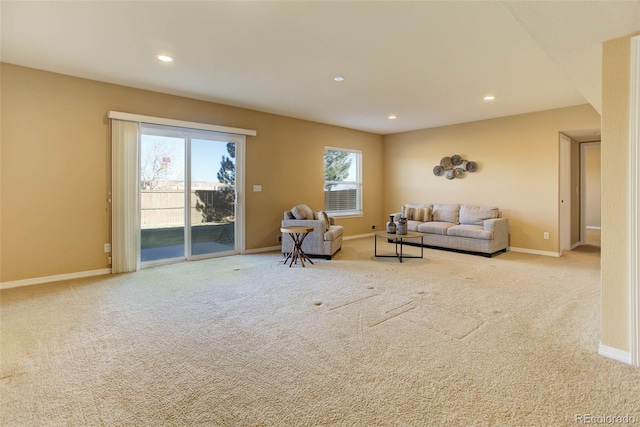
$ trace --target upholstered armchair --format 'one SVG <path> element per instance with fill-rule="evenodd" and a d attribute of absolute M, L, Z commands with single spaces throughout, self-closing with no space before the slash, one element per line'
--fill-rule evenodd
<path fill-rule="evenodd" d="M 341 225 L 336 225 L 334 217 L 330 217 L 323 211 L 314 211 L 306 205 L 302 204 L 294 207 L 290 210 L 284 212 L 284 217 L 281 223 L 281 227 L 312 227 L 314 230 L 307 235 L 302 244 L 302 249 L 309 257 L 322 257 L 330 260 L 334 254 L 341 249 L 344 230 Z M 293 241 L 287 233 L 282 233 L 282 253 L 288 254 L 292 252 L 293 248 Z"/>

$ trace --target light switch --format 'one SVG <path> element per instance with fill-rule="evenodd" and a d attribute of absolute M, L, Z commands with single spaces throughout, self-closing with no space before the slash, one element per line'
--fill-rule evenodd
<path fill-rule="evenodd" d="M 253 191 L 256 192 L 261 192 L 262 190 L 262 186 L 260 185 L 253 185 Z"/>

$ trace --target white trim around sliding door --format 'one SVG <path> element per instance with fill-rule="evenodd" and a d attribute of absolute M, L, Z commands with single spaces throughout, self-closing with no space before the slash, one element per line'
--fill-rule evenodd
<path fill-rule="evenodd" d="M 246 250 L 245 237 L 245 200 L 244 188 L 245 182 L 244 178 L 245 168 L 246 136 L 257 136 L 257 131 L 248 129 L 239 128 L 216 125 L 157 117 L 114 111 L 109 111 L 107 115 L 109 119 L 121 120 L 133 122 L 137 122 L 138 124 L 157 125 L 200 130 L 224 134 L 236 143 L 236 159 L 240 160 L 236 165 L 236 215 L 235 252 L 243 254 Z M 192 259 L 198 259 L 198 257 L 192 257 Z M 150 265 L 150 263 L 144 263 Z"/>
<path fill-rule="evenodd" d="M 242 135 L 251 136 L 256 136 L 257 132 L 253 130 L 215 125 L 202 123 L 155 117 L 115 111 L 109 111 L 108 118 L 112 119 L 116 119 L 142 123 L 147 123 L 170 126 L 187 128 Z"/>
<path fill-rule="evenodd" d="M 187 260 L 196 260 L 244 253 L 245 246 L 244 225 L 245 212 L 244 199 L 244 170 L 246 135 L 221 132 L 181 126 L 171 126 L 144 122 L 140 124 L 141 134 L 180 138 L 184 140 L 184 155 L 185 175 L 184 180 L 185 188 L 191 188 L 192 145 L 193 139 L 202 139 L 227 143 L 233 143 L 235 147 L 236 159 L 235 189 L 236 195 L 234 204 L 235 218 L 234 242 L 233 250 L 194 255 L 192 250 L 190 235 L 192 227 L 189 210 L 192 205 L 190 193 L 185 190 L 184 233 L 184 240 L 185 252 L 183 257 L 146 261 L 142 263 L 143 267 Z"/>

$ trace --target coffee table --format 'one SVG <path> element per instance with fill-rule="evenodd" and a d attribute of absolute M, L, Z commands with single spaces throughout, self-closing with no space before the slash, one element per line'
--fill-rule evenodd
<path fill-rule="evenodd" d="M 401 263 L 404 258 L 423 258 L 424 254 L 423 237 L 423 233 L 409 231 L 405 234 L 401 235 L 397 234 L 390 234 L 385 231 L 376 232 L 374 238 L 374 257 L 397 257 Z M 420 238 L 420 256 L 414 255 L 403 255 L 403 247 L 406 239 L 417 239 Z M 377 249 L 377 241 L 378 237 L 384 238 L 390 242 L 395 243 L 395 255 L 389 254 L 378 254 Z"/>

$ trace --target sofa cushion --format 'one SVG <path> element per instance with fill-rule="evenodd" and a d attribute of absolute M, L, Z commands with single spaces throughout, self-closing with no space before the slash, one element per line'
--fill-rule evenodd
<path fill-rule="evenodd" d="M 405 204 L 402 208 L 402 217 L 404 217 L 408 220 L 423 222 L 427 222 L 431 220 L 431 213 L 432 207 L 428 204 Z"/>
<path fill-rule="evenodd" d="M 493 232 L 485 230 L 482 226 L 476 225 L 465 225 L 461 224 L 463 225 L 458 225 L 448 228 L 446 234 L 450 236 L 455 236 L 472 238 L 479 239 L 489 240 L 493 239 Z"/>
<path fill-rule="evenodd" d="M 483 221 L 487 219 L 493 219 L 499 217 L 499 209 L 495 207 L 487 207 L 468 205 L 462 205 L 460 208 L 459 220 L 460 224 L 475 225 L 483 225 Z"/>
<path fill-rule="evenodd" d="M 423 224 L 423 221 L 421 221 L 407 220 L 407 230 L 410 231 L 418 231 L 418 228 L 420 224 Z"/>
<path fill-rule="evenodd" d="M 425 222 L 427 223 L 422 223 L 418 226 L 417 230 L 418 232 L 436 234 L 447 235 L 447 230 L 451 227 L 453 227 L 457 224 L 445 222 Z"/>
<path fill-rule="evenodd" d="M 432 221 L 459 224 L 459 217 L 460 205 L 456 204 L 436 204 L 433 206 Z"/>
<path fill-rule="evenodd" d="M 292 214 L 294 215 L 295 219 L 302 220 L 313 220 L 314 218 L 314 214 L 313 210 L 306 205 L 304 204 L 300 204 L 296 206 L 294 206 L 291 210 Z"/>
<path fill-rule="evenodd" d="M 330 224 L 331 226 L 330 220 L 326 212 L 324 211 L 319 210 L 315 212 L 315 219 L 318 220 L 322 221 L 324 225 L 324 230 L 325 232 L 329 230 Z"/>

